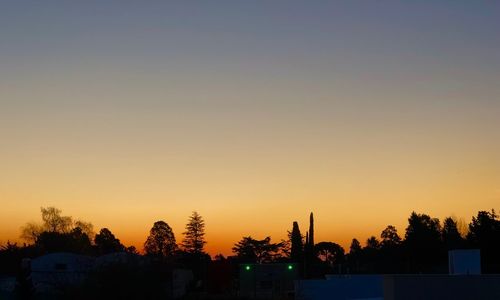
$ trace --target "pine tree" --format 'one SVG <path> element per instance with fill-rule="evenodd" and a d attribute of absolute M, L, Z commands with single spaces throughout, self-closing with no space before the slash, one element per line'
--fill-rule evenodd
<path fill-rule="evenodd" d="M 186 231 L 182 234 L 184 234 L 184 238 L 182 244 L 185 251 L 194 254 L 199 254 L 204 253 L 204 246 L 207 242 L 205 240 L 205 223 L 201 215 L 200 216 L 195 210 L 190 217 L 188 222 L 186 225 Z"/>

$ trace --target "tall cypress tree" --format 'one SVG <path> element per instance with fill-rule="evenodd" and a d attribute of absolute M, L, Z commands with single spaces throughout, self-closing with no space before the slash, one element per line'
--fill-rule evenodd
<path fill-rule="evenodd" d="M 311 212 L 310 216 L 310 220 L 309 229 L 307 233 L 306 231 L 306 242 L 304 248 L 304 252 L 307 260 L 308 259 L 312 259 L 314 255 L 314 220 L 313 213 Z"/>
<path fill-rule="evenodd" d="M 297 222 L 293 222 L 293 228 L 291 234 L 291 259 L 295 262 L 301 262 L 301 261 L 303 257 L 303 245 L 302 236 Z"/>
<path fill-rule="evenodd" d="M 315 260 L 314 241 L 314 219 L 312 211 L 310 214 L 310 218 L 309 229 L 307 233 L 306 231 L 306 243 L 304 247 L 304 275 L 307 279 L 313 276 L 313 272 L 312 265 L 313 264 Z"/>
<path fill-rule="evenodd" d="M 308 241 L 311 248 L 313 249 L 315 244 L 314 241 L 314 219 L 312 211 L 310 214 L 310 218 L 309 235 L 309 241 Z"/>

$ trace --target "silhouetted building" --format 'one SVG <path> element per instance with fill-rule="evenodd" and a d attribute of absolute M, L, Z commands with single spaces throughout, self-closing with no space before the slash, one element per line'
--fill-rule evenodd
<path fill-rule="evenodd" d="M 480 275 L 480 255 L 479 250 L 455 250 L 449 251 L 449 274 L 417 274 L 365 275 L 326 275 L 326 280 L 296 280 L 295 285 L 295 299 L 323 300 L 348 299 L 380 299 L 389 300 L 434 299 L 438 300 L 445 299 L 459 300 L 464 299 L 500 299 L 500 275 Z"/>
<path fill-rule="evenodd" d="M 295 299 L 299 300 L 306 299 L 310 300 L 361 299 L 383 299 L 383 275 L 327 275 L 325 280 L 318 279 L 310 280 L 297 280 L 295 283 Z"/>
<path fill-rule="evenodd" d="M 294 280 L 299 279 L 298 266 L 294 263 L 277 263 L 275 264 L 242 264 L 239 268 L 239 297 L 243 297 L 253 299 L 281 299 L 293 297 L 294 289 Z"/>
<path fill-rule="evenodd" d="M 148 259 L 140 255 L 126 252 L 114 252 L 97 257 L 94 263 L 94 268 L 98 270 L 104 268 L 110 267 L 116 265 L 124 265 L 138 267 L 144 266 L 148 263 Z"/>
<path fill-rule="evenodd" d="M 480 249 L 463 249 L 461 250 L 451 250 L 448 252 L 449 264 L 449 274 L 462 275 L 477 275 L 481 274 L 481 266 Z"/>
<path fill-rule="evenodd" d="M 30 264 L 32 281 L 37 290 L 45 290 L 60 289 L 69 286 L 77 286 L 83 284 L 89 273 L 93 268 L 95 259 L 93 257 L 69 253 L 62 252 L 49 254 L 32 259 Z"/>
<path fill-rule="evenodd" d="M 493 300 L 500 299 L 500 275 L 446 275 L 426 274 L 424 275 L 417 274 L 413 275 L 384 275 L 384 300 L 418 300 L 422 299 L 431 300 L 440 300 L 444 299 L 463 300 L 477 299 L 486 300 Z"/>

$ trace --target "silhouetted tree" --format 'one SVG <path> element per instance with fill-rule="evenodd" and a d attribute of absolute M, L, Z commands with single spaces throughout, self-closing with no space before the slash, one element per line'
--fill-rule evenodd
<path fill-rule="evenodd" d="M 206 244 L 205 237 L 205 224 L 203 219 L 201 215 L 200 216 L 195 210 L 190 217 L 188 222 L 186 225 L 186 231 L 183 233 L 184 235 L 182 246 L 185 251 L 192 254 L 200 254 L 204 253 L 204 245 Z"/>
<path fill-rule="evenodd" d="M 257 262 L 257 253 L 256 247 L 257 241 L 250 236 L 246 237 L 243 237 L 239 242 L 235 244 L 232 250 L 242 261 L 249 262 Z"/>
<path fill-rule="evenodd" d="M 77 228 L 89 238 L 93 236 L 93 226 L 91 223 L 82 221 L 81 220 L 73 221 L 72 217 L 68 216 L 63 216 L 60 209 L 53 207 L 46 207 L 48 208 L 41 207 L 40 211 L 41 211 L 42 224 L 31 222 L 28 223 L 21 228 L 21 237 L 31 243 L 36 243 L 42 233 L 57 233 L 53 236 L 68 234 L 73 230 Z"/>
<path fill-rule="evenodd" d="M 483 269 L 486 272 L 500 272 L 500 223 L 494 210 L 490 212 L 484 211 L 479 211 L 476 217 L 473 217 L 471 222 L 469 225 L 469 232 L 467 236 L 467 239 L 472 246 L 480 249 L 481 251 Z"/>
<path fill-rule="evenodd" d="M 461 236 L 464 240 L 466 238 L 469 232 L 469 224 L 462 218 L 458 218 L 457 220 L 456 218 L 457 228 Z"/>
<path fill-rule="evenodd" d="M 403 270 L 402 265 L 404 265 L 401 258 L 402 254 L 401 247 L 402 242 L 400 237 L 397 232 L 397 230 L 393 225 L 388 225 L 381 233 L 380 249 L 375 256 L 375 259 L 377 259 L 376 270 L 374 270 L 378 273 L 401 273 Z"/>
<path fill-rule="evenodd" d="M 425 214 L 418 214 L 413 211 L 408 221 L 409 224 L 406 230 L 406 242 L 418 244 L 420 242 L 426 242 L 437 243 L 440 239 L 440 224 L 438 218 L 432 218 Z"/>
<path fill-rule="evenodd" d="M 49 207 L 45 208 L 41 208 L 42 219 L 44 224 L 45 230 L 52 232 L 64 233 L 69 231 L 72 224 L 72 218 L 68 216 L 61 216 L 61 210 L 54 207 Z"/>
<path fill-rule="evenodd" d="M 76 220 L 73 224 L 73 228 L 80 228 L 80 230 L 84 233 L 92 240 L 93 240 L 95 236 L 93 224 L 89 222 L 87 222 L 80 220 Z"/>
<path fill-rule="evenodd" d="M 86 254 L 90 253 L 91 245 L 89 237 L 78 228 L 74 228 L 71 232 L 67 233 L 52 232 L 46 231 L 40 234 L 35 245 L 44 253 L 61 252 L 61 251 L 68 252 L 78 253 L 82 254 Z"/>
<path fill-rule="evenodd" d="M 355 273 L 359 271 L 360 269 L 361 260 L 362 252 L 362 248 L 360 242 L 355 238 L 353 238 L 351 242 L 349 254 L 348 254 L 347 258 L 350 270 L 351 271 Z"/>
<path fill-rule="evenodd" d="M 308 242 L 312 248 L 315 244 L 314 235 L 314 217 L 312 211 L 310 214 L 310 221 L 309 234 L 309 238 Z"/>
<path fill-rule="evenodd" d="M 354 238 L 351 243 L 350 248 L 350 254 L 359 254 L 362 250 L 362 248 L 360 242 L 355 238 Z"/>
<path fill-rule="evenodd" d="M 106 254 L 116 252 L 120 252 L 125 250 L 125 247 L 121 243 L 108 228 L 102 228 L 99 233 L 95 235 L 94 242 L 96 247 L 99 254 Z"/>
<path fill-rule="evenodd" d="M 413 211 L 408 220 L 408 226 L 406 229 L 405 242 L 410 260 L 414 266 L 412 271 L 421 272 L 425 271 L 427 272 L 431 271 L 430 267 L 434 268 L 439 264 L 446 264 L 446 253 L 443 252 L 441 240 L 441 227 L 438 218 L 432 218 L 425 214 L 418 214 Z"/>
<path fill-rule="evenodd" d="M 41 224 L 30 222 L 21 228 L 22 233 L 21 237 L 34 245 L 41 253 L 63 251 L 85 254 L 89 254 L 91 249 L 90 236 L 93 236 L 93 227 L 91 223 L 78 220 L 74 222 L 71 216 L 63 216 L 61 210 L 54 207 L 40 208 L 42 221 Z"/>
<path fill-rule="evenodd" d="M 315 250 L 316 256 L 320 258 L 324 262 L 328 263 L 329 266 L 333 266 L 333 265 L 342 263 L 344 259 L 344 249 L 339 245 L 335 243 L 331 242 L 320 242 L 315 245 Z"/>
<path fill-rule="evenodd" d="M 134 254 L 138 255 L 139 253 L 135 246 L 128 246 L 130 247 L 126 247 L 125 250 L 127 253 Z"/>
<path fill-rule="evenodd" d="M 281 246 L 279 250 L 281 258 L 285 259 L 289 259 L 291 256 L 291 243 L 290 239 L 281 239 L 280 242 Z"/>
<path fill-rule="evenodd" d="M 91 249 L 91 241 L 89 237 L 80 227 L 77 227 L 72 229 L 68 235 L 69 237 L 69 248 L 73 251 L 71 252 L 86 254 L 90 253 Z"/>
<path fill-rule="evenodd" d="M 29 243 L 36 243 L 39 236 L 44 230 L 43 230 L 42 226 L 33 222 L 27 222 L 21 229 L 21 238 L 25 240 Z"/>
<path fill-rule="evenodd" d="M 375 236 L 371 236 L 366 240 L 366 245 L 363 249 L 362 254 L 362 261 L 364 265 L 365 272 L 371 273 L 375 273 L 379 271 L 380 263 L 380 254 L 381 244 L 379 240 Z"/>
<path fill-rule="evenodd" d="M 150 231 L 150 234 L 147 239 L 144 245 L 144 249 L 146 254 L 155 256 L 162 257 L 172 256 L 177 248 L 175 237 L 173 232 L 171 228 L 168 224 L 163 221 L 156 221 Z"/>
<path fill-rule="evenodd" d="M 281 243 L 271 243 L 271 238 L 267 237 L 262 240 L 256 240 L 249 236 L 248 237 L 244 237 L 232 248 L 233 252 L 237 255 L 240 260 L 246 262 L 254 262 L 259 263 L 270 262 L 274 260 L 280 256 L 279 252 L 280 252 Z"/>
<path fill-rule="evenodd" d="M 226 259 L 226 257 L 222 254 L 220 253 L 214 256 L 214 261 L 225 261 Z"/>
<path fill-rule="evenodd" d="M 464 246 L 464 241 L 458 230 L 457 223 L 453 218 L 449 217 L 444 219 L 441 233 L 443 242 L 448 250 L 460 248 Z"/>
<path fill-rule="evenodd" d="M 66 233 L 70 231 L 72 223 L 72 218 L 68 216 L 61 216 L 61 210 L 54 207 L 46 207 L 48 208 L 41 207 L 41 213 L 42 223 L 41 225 L 34 223 L 28 223 L 22 228 L 22 232 L 21 237 L 29 241 L 34 242 L 36 241 L 39 235 L 43 232 L 62 233 Z"/>
<path fill-rule="evenodd" d="M 306 260 L 310 261 L 314 259 L 314 247 L 315 243 L 314 238 L 314 217 L 312 211 L 310 214 L 309 230 L 306 234 L 306 239 L 304 247 L 304 253 Z"/>
<path fill-rule="evenodd" d="M 369 249 L 378 250 L 380 247 L 380 243 L 378 239 L 375 236 L 371 236 L 371 237 L 367 239 L 366 244 L 366 248 Z"/>
<path fill-rule="evenodd" d="M 398 246 L 401 242 L 401 238 L 399 236 L 395 227 L 391 225 L 389 225 L 382 231 L 381 236 L 382 239 L 381 246 L 385 248 Z"/>
<path fill-rule="evenodd" d="M 478 246 L 482 248 L 486 248 L 490 245 L 496 244 L 500 238 L 499 233 L 500 227 L 500 223 L 494 210 L 490 212 L 484 211 L 479 211 L 476 217 L 473 217 L 471 222 L 469 226 L 469 232 L 467 238 L 474 246 Z"/>
<path fill-rule="evenodd" d="M 293 222 L 293 226 L 290 239 L 291 241 L 291 251 L 290 256 L 293 262 L 298 262 L 302 261 L 304 249 L 303 248 L 303 237 L 300 231 L 299 226 L 297 222 Z"/>

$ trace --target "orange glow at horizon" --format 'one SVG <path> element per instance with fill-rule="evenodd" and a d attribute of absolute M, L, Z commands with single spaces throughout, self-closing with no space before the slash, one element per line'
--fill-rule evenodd
<path fill-rule="evenodd" d="M 175 149 L 159 147 L 157 151 L 130 144 L 127 156 L 113 148 L 94 148 L 76 149 L 77 141 L 72 139 L 55 141 L 66 153 L 56 147 L 21 150 L 3 155 L 13 158 L 4 162 L 0 182 L 0 196 L 2 203 L 0 214 L 0 242 L 19 241 L 19 228 L 28 221 L 40 221 L 40 206 L 54 206 L 60 208 L 63 214 L 94 223 L 95 231 L 107 226 L 126 246 L 133 244 L 140 250 L 153 223 L 158 220 L 164 220 L 172 226 L 178 243 L 182 241 L 182 233 L 188 217 L 194 209 L 205 218 L 209 253 L 231 255 L 231 246 L 244 236 L 263 238 L 269 235 L 276 243 L 285 238 L 294 221 L 299 221 L 301 232 L 307 231 L 309 211 L 314 211 L 317 241 L 326 240 L 336 242 L 348 249 L 351 239 L 355 237 L 363 243 L 371 235 L 379 236 L 387 224 L 395 225 L 403 237 L 407 218 L 412 210 L 443 219 L 451 214 L 468 222 L 480 210 L 498 209 L 500 173 L 499 153 L 488 153 L 481 147 L 456 140 L 424 137 L 433 146 L 427 146 L 414 135 L 411 139 L 392 146 L 380 145 L 380 141 L 365 141 L 370 151 L 358 151 L 347 142 L 342 145 L 324 139 L 321 148 L 310 140 L 308 147 L 297 145 L 293 139 L 280 141 L 280 148 L 274 142 L 261 157 L 258 147 L 250 157 L 247 149 L 228 144 L 231 149 L 224 157 L 216 155 L 215 149 L 204 149 L 203 153 L 165 154 L 164 150 L 175 153 Z M 140 150 L 145 151 L 148 155 L 134 156 L 130 154 Z M 460 153 L 451 151 L 456 148 L 462 149 Z M 87 143 L 77 145 L 87 147 Z"/>

